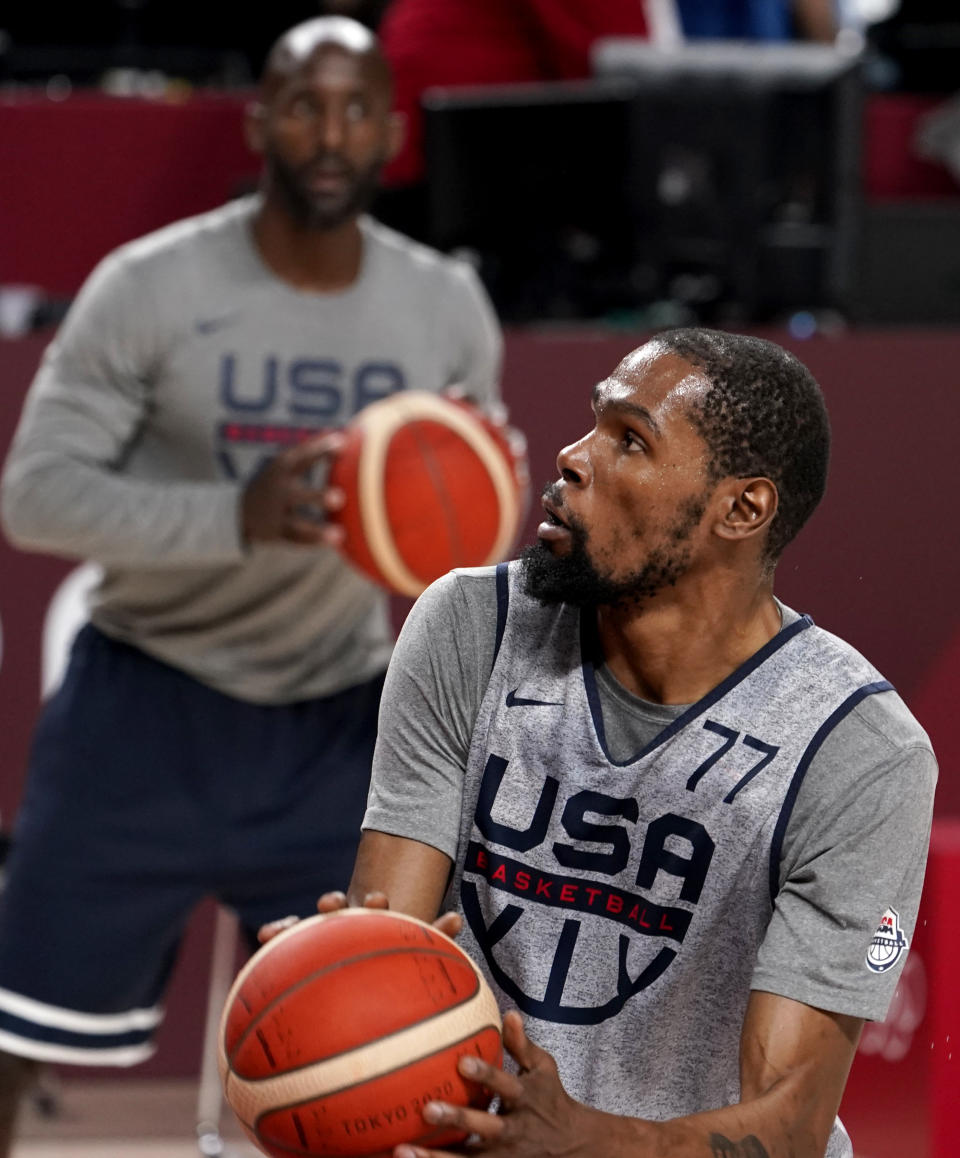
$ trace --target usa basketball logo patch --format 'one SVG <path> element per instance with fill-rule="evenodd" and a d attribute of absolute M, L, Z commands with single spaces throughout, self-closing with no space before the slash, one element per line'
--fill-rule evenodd
<path fill-rule="evenodd" d="M 878 973 L 885 972 L 894 966 L 908 947 L 908 942 L 900 927 L 899 916 L 895 909 L 888 908 L 884 912 L 866 955 L 866 965 L 872 971 Z"/>

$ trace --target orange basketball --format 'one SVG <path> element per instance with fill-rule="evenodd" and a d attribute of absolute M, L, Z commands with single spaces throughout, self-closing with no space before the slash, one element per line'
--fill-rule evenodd
<path fill-rule="evenodd" d="M 263 946 L 239 973 L 227 998 L 219 1031 L 219 1065 L 225 1096 L 253 1143 L 274 1158 L 319 1155 L 353 1157 L 388 1154 L 401 1141 L 443 1147 L 462 1141 L 462 1133 L 425 1123 L 421 1111 L 433 1099 L 485 1109 L 490 1094 L 457 1073 L 457 1060 L 467 1052 L 501 1065 L 501 1022 L 495 999 L 475 964 L 453 941 L 424 922 L 395 913 L 364 909 L 347 909 L 301 921 Z"/>
<path fill-rule="evenodd" d="M 347 501 L 343 511 L 330 517 L 347 533 L 341 550 L 354 566 L 383 586 L 404 595 L 416 596 L 431 582 L 454 567 L 498 563 L 510 553 L 519 532 L 527 483 L 525 460 L 516 458 L 501 428 L 483 416 L 474 405 L 424 391 L 402 391 L 362 409 L 345 430 L 346 444 L 331 464 L 329 484 L 343 488 Z"/>

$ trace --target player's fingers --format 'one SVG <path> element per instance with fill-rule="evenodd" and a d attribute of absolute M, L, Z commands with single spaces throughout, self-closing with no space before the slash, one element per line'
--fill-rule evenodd
<path fill-rule="evenodd" d="M 389 909 L 389 900 L 386 894 L 380 891 L 374 891 L 365 895 L 362 902 L 363 908 L 382 909 Z"/>
<path fill-rule="evenodd" d="M 437 1125 L 475 1135 L 482 1142 L 494 1142 L 501 1136 L 504 1128 L 504 1118 L 485 1111 L 438 1101 L 430 1101 L 423 1107 L 422 1114 L 425 1121 L 432 1125 Z"/>
<path fill-rule="evenodd" d="M 346 504 L 346 495 L 343 489 L 338 487 L 327 487 L 323 493 L 322 499 L 322 503 L 325 509 L 329 512 L 338 512 L 342 510 Z"/>
<path fill-rule="evenodd" d="M 326 533 L 329 529 L 326 525 L 310 519 L 291 515 L 287 517 L 283 524 L 283 538 L 289 542 L 304 546 L 312 546 L 329 545 L 330 537 Z"/>
<path fill-rule="evenodd" d="M 283 466 L 293 473 L 303 472 L 325 458 L 333 456 L 341 451 L 345 443 L 345 435 L 340 431 L 330 431 L 307 439 L 283 453 Z"/>
<path fill-rule="evenodd" d="M 462 1076 L 469 1080 L 485 1087 L 507 1104 L 514 1104 L 523 1094 L 523 1085 L 517 1076 L 487 1062 L 472 1054 L 467 1054 L 459 1059 L 458 1069 Z"/>
<path fill-rule="evenodd" d="M 451 1152 L 434 1150 L 430 1150 L 422 1147 L 418 1147 L 407 1144 L 403 1144 L 396 1147 L 393 1152 L 393 1158 L 462 1158 L 462 1156 Z"/>
<path fill-rule="evenodd" d="M 525 1033 L 521 1016 L 516 1010 L 509 1010 L 503 1016 L 503 1041 L 504 1045 L 517 1062 L 522 1071 L 531 1070 L 544 1052 L 531 1042 Z"/>
<path fill-rule="evenodd" d="M 463 926 L 463 921 L 459 914 L 451 911 L 443 914 L 433 922 L 433 926 L 450 938 L 455 939 L 461 931 Z"/>
<path fill-rule="evenodd" d="M 515 459 L 524 464 L 526 463 L 528 451 L 528 443 L 525 434 L 515 427 L 508 425 L 505 429 L 505 434 L 509 448 Z"/>
<path fill-rule="evenodd" d="M 324 521 L 323 513 L 334 514 L 345 505 L 345 496 L 339 488 L 316 489 L 304 487 L 297 487 L 290 490 L 287 505 L 287 525 L 291 527 L 294 522 L 300 524 L 295 541 L 304 542 L 304 535 L 309 542 L 339 547 L 347 535 L 341 524 Z"/>
<path fill-rule="evenodd" d="M 295 915 L 291 915 L 267 923 L 261 926 L 257 932 L 257 938 L 260 943 L 264 944 L 280 933 L 298 923 L 300 918 Z"/>
<path fill-rule="evenodd" d="M 334 890 L 321 895 L 316 904 L 317 911 L 321 913 L 328 913 L 338 911 L 349 906 L 345 892 L 338 890 Z"/>
<path fill-rule="evenodd" d="M 346 539 L 346 531 L 338 524 L 319 522 L 312 519 L 294 516 L 288 516 L 283 526 L 283 536 L 287 541 L 306 546 L 325 546 L 339 548 Z"/>
<path fill-rule="evenodd" d="M 337 495 L 342 495 L 340 488 L 315 487 L 298 479 L 290 479 L 285 486 L 284 499 L 289 508 L 305 507 L 314 508 L 318 514 L 329 505 L 329 496 L 334 495 L 332 509 L 336 509 Z M 341 500 L 340 506 L 344 505 Z"/>
<path fill-rule="evenodd" d="M 349 903 L 345 893 L 338 890 L 323 894 L 317 901 L 318 912 L 327 913 L 341 910 L 348 907 Z M 362 907 L 376 909 L 389 909 L 389 902 L 387 896 L 381 892 L 371 892 L 363 898 Z"/>
<path fill-rule="evenodd" d="M 488 417 L 495 425 L 504 429 L 508 429 L 509 412 L 505 404 L 500 400 L 496 400 L 489 404 L 486 411 Z"/>
<path fill-rule="evenodd" d="M 321 527 L 319 541 L 323 544 L 335 548 L 339 548 L 344 542 L 346 538 L 346 532 L 343 527 L 337 524 L 325 524 Z"/>

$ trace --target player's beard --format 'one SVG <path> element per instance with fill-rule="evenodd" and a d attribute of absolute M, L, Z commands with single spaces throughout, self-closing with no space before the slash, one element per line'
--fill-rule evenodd
<path fill-rule="evenodd" d="M 580 607 L 603 606 L 637 608 L 664 589 L 674 585 L 690 567 L 692 556 L 690 538 L 705 510 L 704 496 L 689 500 L 681 509 L 676 520 L 659 538 L 660 542 L 650 550 L 642 566 L 628 575 L 615 578 L 602 572 L 589 554 L 588 533 L 583 523 L 564 511 L 564 520 L 570 532 L 570 548 L 563 554 L 555 554 L 543 541 L 527 547 L 521 553 L 522 580 L 525 592 L 544 604 L 566 603 Z"/>
<path fill-rule="evenodd" d="M 350 165 L 339 155 L 320 154 L 305 165 L 295 167 L 287 163 L 273 149 L 266 152 L 266 161 L 272 189 L 276 191 L 299 228 L 321 232 L 333 229 L 367 210 L 378 191 L 380 174 L 386 162 L 386 155 L 377 155 L 365 168 L 359 169 Z M 336 168 L 344 173 L 347 178 L 342 194 L 319 193 L 309 188 L 308 181 L 310 170 L 327 161 L 333 161 Z"/>

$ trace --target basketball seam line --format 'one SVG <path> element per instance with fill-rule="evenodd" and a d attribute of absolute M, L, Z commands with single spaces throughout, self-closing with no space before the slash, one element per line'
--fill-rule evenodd
<path fill-rule="evenodd" d="M 444 947 L 413 946 L 408 948 L 391 947 L 372 951 L 345 959 L 318 970 L 287 988 L 259 1011 L 254 1022 L 244 1030 L 232 1051 L 224 1053 L 231 1071 L 243 1080 L 253 1082 L 269 1080 L 277 1075 L 271 1074 L 261 1078 L 247 1077 L 237 1072 L 233 1066 L 237 1054 L 252 1034 L 256 1033 L 258 1024 L 277 1004 L 319 978 L 337 971 L 350 965 L 388 955 L 422 953 L 463 963 L 463 958 L 451 952 Z M 356 1050 L 357 1045 L 280 1072 L 293 1073 L 324 1061 L 330 1061 Z M 385 1042 L 399 1033 L 424 1023 L 437 1016 L 438 1012 L 434 1011 L 421 1018 L 373 1040 Z M 474 987 L 471 992 L 442 1011 L 457 1009 L 474 998 L 479 990 L 479 979 L 474 970 L 472 976 Z M 357 1043 L 364 1046 L 370 1042 Z"/>
<path fill-rule="evenodd" d="M 411 1065 L 411 1061 L 407 1060 L 386 1071 L 379 1072 L 370 1077 L 331 1089 L 324 1090 L 323 1094 L 281 1105 L 271 1107 L 256 1118 L 252 1126 L 259 1131 L 259 1124 L 265 1117 L 276 1112 L 292 1110 L 298 1107 L 309 1105 L 321 1098 L 325 1099 L 344 1091 L 356 1088 L 399 1072 Z M 492 1030 L 500 1037 L 500 1028 L 492 1023 L 472 1029 L 469 1033 L 458 1039 L 444 1044 L 431 1052 L 420 1055 L 414 1060 L 420 1062 L 436 1056 L 484 1033 L 488 1030 Z M 284 1072 L 294 1073 L 294 1070 Z"/>
<path fill-rule="evenodd" d="M 457 533 L 456 513 L 443 484 L 445 480 L 442 473 L 437 466 L 436 457 L 432 444 L 415 430 L 411 430 L 411 436 L 419 449 L 421 459 L 432 482 L 444 514 L 444 528 L 451 555 L 454 559 L 463 557 L 462 541 Z"/>
<path fill-rule="evenodd" d="M 499 529 L 486 559 L 487 563 L 498 560 L 508 549 L 516 533 L 520 504 L 514 473 L 493 436 L 482 426 L 476 426 L 467 414 L 449 399 L 424 392 L 415 391 L 392 395 L 389 400 L 398 412 L 385 428 L 372 423 L 370 417 L 380 402 L 361 412 L 361 422 L 366 427 L 368 447 L 359 464 L 357 485 L 361 525 L 377 567 L 391 585 L 403 594 L 414 596 L 420 593 L 424 585 L 405 563 L 393 539 L 387 519 L 378 505 L 377 494 L 383 484 L 384 464 L 390 440 L 403 423 L 412 419 L 434 420 L 450 428 L 470 445 L 489 471 L 498 498 L 499 512 Z M 374 543 L 379 544 L 379 551 L 372 548 Z"/>
<path fill-rule="evenodd" d="M 301 1105 L 327 1094 L 326 1086 L 337 1093 L 355 1084 L 365 1084 L 376 1079 L 380 1073 L 392 1072 L 410 1063 L 412 1050 L 421 1049 L 428 1051 L 424 1056 L 433 1056 L 447 1045 L 460 1043 L 470 1036 L 492 1027 L 499 1037 L 500 1015 L 492 991 L 482 985 L 473 1000 L 464 1006 L 441 1012 L 426 1025 L 418 1025 L 393 1037 L 357 1047 L 351 1054 L 257 1081 L 244 1079 L 230 1069 L 225 1072 L 224 1082 L 227 1099 L 242 1122 L 251 1123 L 262 1117 L 264 1105 L 276 1102 Z M 362 1083 L 356 1081 L 358 1074 L 363 1076 Z"/>

